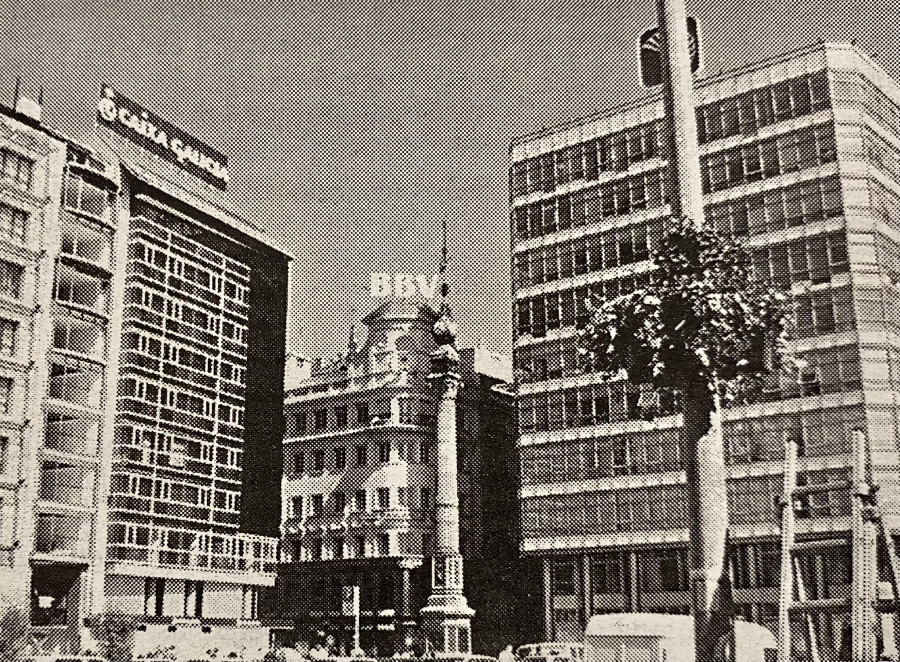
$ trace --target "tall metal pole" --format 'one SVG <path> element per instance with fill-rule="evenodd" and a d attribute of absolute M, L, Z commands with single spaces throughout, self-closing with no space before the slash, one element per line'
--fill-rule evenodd
<path fill-rule="evenodd" d="M 710 420 L 710 428 L 689 448 L 687 496 L 688 500 L 692 607 L 694 618 L 696 660 L 705 662 L 713 660 L 717 640 L 724 630 L 717 606 L 725 552 L 727 525 L 725 468 L 721 423 L 721 405 L 717 393 L 713 398 L 713 410 Z M 673 218 L 688 217 L 698 226 L 704 223 L 703 196 L 686 12 L 684 0 L 657 0 L 668 167 L 668 195 Z M 691 427 L 699 421 L 690 421 Z"/>
<path fill-rule="evenodd" d="M 876 635 L 877 619 L 874 606 L 877 596 L 878 569 L 877 564 L 877 515 L 872 497 L 873 491 L 870 485 L 866 434 L 861 430 L 853 430 L 852 435 L 852 485 L 853 497 L 851 507 L 852 563 L 852 591 L 851 612 L 852 634 L 852 662 L 874 662 L 876 658 Z"/>
<path fill-rule="evenodd" d="M 795 533 L 795 519 L 793 495 L 796 484 L 797 443 L 790 435 L 786 435 L 784 445 L 785 454 L 783 476 L 783 489 L 781 519 L 781 563 L 778 620 L 778 662 L 791 662 L 791 646 L 790 607 L 794 599 L 793 567 L 791 562 Z"/>

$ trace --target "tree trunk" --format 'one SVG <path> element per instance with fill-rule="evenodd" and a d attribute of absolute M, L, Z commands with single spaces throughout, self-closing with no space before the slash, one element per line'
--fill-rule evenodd
<path fill-rule="evenodd" d="M 728 509 L 721 415 L 721 404 L 718 396 L 710 392 L 705 383 L 694 383 L 685 394 L 683 435 L 684 441 L 684 457 L 687 480 L 687 512 L 690 544 L 689 583 L 694 623 L 697 662 L 712 662 L 716 643 L 725 630 L 722 624 L 720 585 L 719 581 L 723 574 L 728 520 Z"/>

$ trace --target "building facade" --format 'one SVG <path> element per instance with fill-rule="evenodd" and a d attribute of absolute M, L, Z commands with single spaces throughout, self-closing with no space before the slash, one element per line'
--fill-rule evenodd
<path fill-rule="evenodd" d="M 428 304 L 396 299 L 384 302 L 363 320 L 368 335 L 359 347 L 352 335 L 347 352 L 334 362 L 294 365 L 303 372 L 301 379 L 286 379 L 292 386 L 285 395 L 282 557 L 277 601 L 279 613 L 296 624 L 289 636 L 312 642 L 321 633 L 335 637 L 338 647 L 352 648 L 353 620 L 342 612 L 342 587 L 359 585 L 363 649 L 386 654 L 404 650 L 407 637 L 418 639 L 419 612 L 430 592 L 430 555 L 433 549 L 436 470 L 435 392 L 426 381 L 430 368 L 430 354 L 435 348 L 431 330 L 438 316 Z M 489 482 L 490 477 L 515 470 L 512 393 L 502 388 L 510 378 L 509 363 L 478 348 L 460 350 L 463 382 L 457 409 L 458 468 L 461 549 L 465 562 L 465 592 L 476 612 L 473 628 L 473 646 L 487 650 L 495 645 L 492 638 L 510 637 L 517 624 L 509 620 L 498 634 L 487 625 L 479 632 L 479 622 L 490 623 L 490 613 L 499 608 L 491 596 L 507 589 L 518 569 L 515 563 L 516 518 L 515 481 Z M 503 567 L 511 577 L 497 579 L 497 568 Z M 493 593 L 482 585 L 491 572 Z"/>
<path fill-rule="evenodd" d="M 851 459 L 850 431 L 866 431 L 883 515 L 892 533 L 899 526 L 898 441 L 900 224 L 900 86 L 855 47 L 823 44 L 702 80 L 695 84 L 706 222 L 741 239 L 752 252 L 754 278 L 773 280 L 793 296 L 797 330 L 796 348 L 808 364 L 796 376 L 771 379 L 758 403 L 728 409 L 725 420 L 731 546 L 730 556 L 735 598 L 740 616 L 776 629 L 780 557 L 776 502 L 781 493 L 784 437 L 800 442 L 799 472 L 809 484 L 846 478 Z M 661 100 L 654 98 L 516 141 L 511 150 L 510 184 L 514 311 L 514 362 L 518 400 L 523 555 L 543 561 L 545 639 L 579 640 L 591 614 L 618 611 L 688 612 L 687 537 L 679 416 L 665 411 L 649 422 L 641 415 L 641 386 L 624 382 L 607 383 L 578 367 L 576 335 L 590 315 L 586 300 L 605 300 L 643 285 L 651 264 L 648 258 L 667 222 Z M 809 597 L 845 597 L 850 585 L 850 494 L 832 491 L 812 496 L 798 530 L 800 537 L 844 537 L 846 545 L 804 554 L 799 561 Z M 848 613 L 816 617 L 817 638 L 836 654 L 845 643 Z"/>
<path fill-rule="evenodd" d="M 75 651 L 90 644 L 90 628 L 96 616 L 110 611 L 140 616 L 135 651 L 169 645 L 223 648 L 267 647 L 267 632 L 256 619 L 259 589 L 274 585 L 279 507 L 269 491 L 280 475 L 281 418 L 271 408 L 281 409 L 288 258 L 255 227 L 226 209 L 223 194 L 135 144 L 127 135 L 98 126 L 94 148 L 67 141 L 31 118 L 31 131 L 49 145 L 42 160 L 31 157 L 32 186 L 40 186 L 43 209 L 26 209 L 26 236 L 42 242 L 20 294 L 35 301 L 30 306 L 34 338 L 22 345 L 34 356 L 21 358 L 37 377 L 22 397 L 31 407 L 12 466 L 19 465 L 19 497 L 14 508 L 23 533 L 10 543 L 14 573 L 28 577 L 31 611 L 38 647 Z M 185 637 L 185 628 L 194 629 L 200 637 Z M 20 116 L 12 112 L 6 119 L 8 127 Z"/>

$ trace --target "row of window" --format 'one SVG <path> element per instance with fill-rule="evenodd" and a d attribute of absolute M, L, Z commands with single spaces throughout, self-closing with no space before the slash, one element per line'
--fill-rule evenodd
<path fill-rule="evenodd" d="M 649 259 L 650 250 L 656 249 L 662 231 L 662 221 L 651 226 L 635 225 L 556 244 L 540 247 L 515 255 L 516 287 L 525 287 L 634 263 Z"/>
<path fill-rule="evenodd" d="M 178 466 L 172 462 L 172 456 L 178 456 L 190 458 L 210 463 L 214 461 L 221 466 L 235 468 L 240 468 L 244 451 L 226 446 L 217 446 L 212 443 L 193 439 L 188 439 L 151 429 L 127 426 L 118 426 L 116 430 L 116 444 L 139 447 L 145 450 L 147 454 L 156 452 L 170 454 L 170 466 Z"/>
<path fill-rule="evenodd" d="M 520 452 L 522 483 L 529 485 L 607 477 L 681 470 L 682 446 L 679 429 L 671 428 L 646 430 L 633 433 L 525 446 Z M 798 452 L 801 457 L 822 457 L 849 453 L 852 430 L 864 424 L 861 412 L 858 408 L 834 408 L 726 423 L 724 431 L 726 461 L 730 464 L 743 464 L 761 461 L 782 461 L 784 456 L 784 438 L 790 438 L 798 441 Z"/>
<path fill-rule="evenodd" d="M 700 157 L 700 165 L 702 184 L 704 193 L 721 190 L 833 162 L 837 157 L 833 125 L 829 123 L 800 129 L 774 138 L 736 147 L 725 151 Z"/>
<path fill-rule="evenodd" d="M 606 301 L 631 292 L 646 285 L 648 277 L 645 273 L 571 289 L 545 293 L 516 301 L 516 337 L 527 335 L 542 337 L 550 330 L 574 327 L 581 328 L 589 319 L 588 301 Z M 834 275 L 848 271 L 845 242 L 839 234 L 826 237 L 803 239 L 784 245 L 754 251 L 753 262 L 755 273 L 772 279 L 781 286 L 786 286 L 791 282 L 825 282 Z M 850 287 L 825 289 L 794 296 L 795 320 L 800 338 L 854 329 L 854 314 Z M 517 361 L 515 367 L 524 369 L 533 375 L 540 375 L 541 370 Z"/>
<path fill-rule="evenodd" d="M 596 180 L 600 171 L 621 171 L 638 162 L 656 157 L 666 149 L 660 142 L 662 122 L 656 121 L 606 135 L 600 138 L 515 163 L 511 169 L 511 189 L 514 197 L 540 191 L 549 192 L 566 183 L 583 179 Z M 739 134 L 752 137 L 762 127 L 829 108 L 830 104 L 827 72 L 820 71 L 720 100 L 698 107 L 696 111 L 699 144 Z"/>
<path fill-rule="evenodd" d="M 243 425 L 244 413 L 243 407 L 219 403 L 214 399 L 188 393 L 154 383 L 132 378 L 120 379 L 119 396 L 126 397 L 133 397 L 151 403 L 184 411 L 193 414 L 211 418 L 215 417 L 218 410 L 218 420 L 234 425 Z"/>
<path fill-rule="evenodd" d="M 644 410 L 650 407 L 651 403 L 659 406 L 660 414 L 673 413 L 675 405 L 674 398 L 668 393 L 661 393 L 658 401 L 650 391 L 637 386 L 621 382 L 588 385 L 575 389 L 568 389 L 520 396 L 518 406 L 520 431 L 538 431 L 555 430 L 630 420 L 644 419 Z"/>
<path fill-rule="evenodd" d="M 160 314 L 164 314 L 173 319 L 179 320 L 185 323 L 211 333 L 221 333 L 224 338 L 243 344 L 247 343 L 247 328 L 231 321 L 221 319 L 205 311 L 188 305 L 178 301 L 167 300 L 167 298 L 151 289 L 133 285 L 126 290 L 126 304 L 138 304 Z"/>
<path fill-rule="evenodd" d="M 656 157 L 661 151 L 660 140 L 663 122 L 655 121 L 603 136 L 599 138 L 513 164 L 511 171 L 511 184 L 513 195 L 517 196 L 539 191 L 551 192 L 558 186 L 572 181 L 597 179 L 600 172 L 619 172 L 627 170 L 633 164 Z"/>
<path fill-rule="evenodd" d="M 665 176 L 662 171 L 652 171 L 625 178 L 592 188 L 513 208 L 514 236 L 520 241 L 532 237 L 543 236 L 574 227 L 594 224 L 603 219 L 661 206 L 666 201 Z M 716 191 L 836 161 L 836 152 L 833 125 L 823 124 L 787 133 L 771 139 L 737 147 L 701 158 L 701 173 L 704 192 Z M 833 209 L 838 206 L 830 196 L 822 205 L 823 209 Z M 784 213 L 789 219 L 794 217 L 792 209 Z"/>
<path fill-rule="evenodd" d="M 307 472 L 320 473 L 326 470 L 326 451 L 322 449 L 317 449 L 310 452 L 311 462 L 307 463 L 308 453 L 301 450 L 294 453 L 292 468 L 294 474 L 302 474 Z M 422 440 L 415 449 L 411 444 L 399 444 L 398 449 L 398 456 L 401 461 L 416 462 L 427 464 L 433 462 L 435 451 L 435 442 L 431 440 Z M 347 466 L 347 447 L 339 446 L 332 449 L 328 468 L 337 471 L 343 471 Z M 369 444 L 356 444 L 353 448 L 353 465 L 359 467 L 367 465 L 369 458 Z M 376 444 L 378 463 L 389 463 L 392 459 L 392 441 L 383 439 Z"/>
<path fill-rule="evenodd" d="M 305 543 L 299 540 L 292 541 L 292 557 L 294 562 L 309 561 L 317 561 L 327 559 L 360 558 L 371 557 L 386 557 L 392 554 L 390 533 L 383 533 L 374 535 L 369 539 L 363 535 L 356 535 L 348 537 L 340 535 L 331 538 L 329 547 L 327 548 L 324 540 L 321 536 L 312 538 Z"/>
<path fill-rule="evenodd" d="M 513 210 L 514 236 L 519 240 L 545 235 L 575 227 L 594 224 L 605 218 L 661 207 L 666 200 L 665 171 L 654 170 L 609 182 L 605 184 L 534 203 L 517 207 Z"/>
<path fill-rule="evenodd" d="M 724 234 L 740 237 L 778 231 L 787 228 L 810 224 L 829 218 L 840 216 L 843 212 L 840 179 L 836 176 L 828 178 L 812 180 L 789 186 L 729 200 L 706 208 L 706 217 L 712 226 Z"/>
<path fill-rule="evenodd" d="M 240 493 L 231 491 L 221 490 L 176 482 L 169 480 L 140 476 L 116 474 L 112 478 L 111 493 L 128 494 L 144 497 L 152 497 L 156 499 L 195 506 L 209 507 L 213 504 L 216 508 L 236 512 L 240 511 Z"/>
<path fill-rule="evenodd" d="M 145 333 L 127 333 L 126 338 L 126 347 L 138 350 L 142 353 L 176 363 L 208 374 L 220 376 L 223 380 L 245 385 L 246 368 L 233 365 L 223 360 L 216 359 L 176 344 L 163 341 L 156 337 Z"/>
<path fill-rule="evenodd" d="M 418 502 L 415 498 L 416 494 L 411 488 L 401 487 L 396 488 L 381 487 L 374 490 L 374 500 L 370 501 L 369 496 L 370 490 L 358 489 L 352 494 L 352 504 L 347 493 L 339 490 L 333 491 L 328 499 L 329 512 L 336 515 L 343 515 L 350 511 L 357 512 L 366 512 L 372 509 L 383 510 L 395 507 L 430 509 L 435 505 L 435 493 L 433 488 L 423 486 L 418 492 Z M 310 495 L 305 503 L 303 494 L 291 497 L 289 517 L 299 519 L 307 517 L 320 517 L 326 514 L 326 504 L 325 495 L 319 493 Z"/>
<path fill-rule="evenodd" d="M 526 537 L 577 536 L 627 532 L 677 530 L 687 527 L 685 487 L 681 485 L 666 485 L 646 488 L 605 492 L 582 493 L 522 499 L 522 519 L 523 533 Z M 728 481 L 729 521 L 734 524 L 777 522 L 779 517 L 778 502 L 783 490 L 783 477 L 767 475 Z M 840 516 L 849 514 L 850 506 L 849 489 L 821 493 L 801 504 L 798 515 L 813 517 Z M 798 479 L 799 484 L 822 484 L 846 479 L 846 470 L 805 472 Z"/>
<path fill-rule="evenodd" d="M 187 261 L 182 258 L 170 255 L 165 249 L 139 242 L 131 244 L 129 252 L 130 257 L 140 260 L 219 294 L 223 294 L 226 298 L 244 303 L 249 303 L 249 288 L 243 285 L 232 282 L 220 275 Z"/>

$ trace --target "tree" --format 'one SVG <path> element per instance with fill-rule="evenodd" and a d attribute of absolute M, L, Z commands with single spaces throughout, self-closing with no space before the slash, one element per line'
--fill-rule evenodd
<path fill-rule="evenodd" d="M 29 616 L 20 609 L 0 603 L 0 662 L 15 662 L 21 659 L 26 654 L 30 638 Z"/>
<path fill-rule="evenodd" d="M 118 612 L 107 612 L 88 619 L 90 631 L 100 650 L 98 651 L 101 656 L 110 662 L 132 662 L 134 639 L 134 633 L 138 624 L 138 617 Z"/>
<path fill-rule="evenodd" d="M 768 376 L 791 364 L 786 359 L 790 330 L 789 297 L 770 283 L 751 280 L 750 255 L 737 241 L 685 218 L 674 220 L 652 255 L 654 266 L 646 286 L 593 307 L 591 320 L 580 335 L 580 349 L 590 367 L 610 379 L 625 378 L 660 392 L 675 393 L 683 416 L 682 434 L 687 482 L 687 513 L 690 536 L 690 578 L 698 637 L 696 644 L 697 660 L 710 659 L 720 632 L 720 580 L 723 576 L 728 520 L 721 414 L 723 402 L 752 399 Z M 658 402 L 658 397 L 641 400 Z"/>

